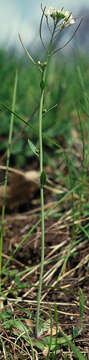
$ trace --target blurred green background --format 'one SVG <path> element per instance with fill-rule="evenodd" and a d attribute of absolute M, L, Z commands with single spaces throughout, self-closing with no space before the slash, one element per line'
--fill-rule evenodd
<path fill-rule="evenodd" d="M 40 88 L 40 73 L 37 68 L 27 59 L 26 55 L 22 57 L 16 55 L 15 51 L 13 50 L 7 52 L 4 50 L 0 50 L 0 126 L 0 157 L 2 157 L 8 146 L 8 138 L 10 119 L 10 113 L 6 110 L 2 108 L 2 103 L 11 109 L 12 103 L 13 92 L 16 70 L 18 71 L 18 78 L 16 102 L 15 110 L 18 115 L 22 117 L 25 121 L 30 123 L 33 127 L 26 126 L 20 119 L 15 116 L 14 121 L 13 141 L 12 145 L 10 165 L 13 166 L 24 168 L 29 165 L 29 159 L 34 157 L 33 156 L 32 152 L 28 145 L 28 138 L 32 140 L 34 144 L 39 147 L 38 140 L 39 122 L 38 124 L 39 114 Z M 52 110 L 45 113 L 43 117 L 43 133 L 52 139 L 56 139 L 58 144 L 64 147 L 71 145 L 72 140 L 74 141 L 71 136 L 73 128 L 79 133 L 80 129 L 78 117 L 78 112 L 80 112 L 85 123 L 85 129 L 88 130 L 88 113 L 89 91 L 89 66 L 88 57 L 84 54 L 78 51 L 74 51 L 72 56 L 60 54 L 56 57 L 53 57 L 48 68 L 46 86 L 44 108 L 47 110 L 54 106 Z M 47 165 L 50 163 L 54 148 L 45 136 L 44 141 L 44 151 L 45 149 L 44 161 Z"/>

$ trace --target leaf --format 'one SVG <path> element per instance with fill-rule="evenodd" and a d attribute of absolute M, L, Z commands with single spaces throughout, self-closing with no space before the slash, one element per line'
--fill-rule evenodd
<path fill-rule="evenodd" d="M 32 141 L 28 139 L 28 143 L 32 152 L 38 157 L 39 157 L 39 149 L 37 149 L 37 148 L 33 143 Z"/>
<path fill-rule="evenodd" d="M 50 346 L 50 350 L 52 351 L 56 349 L 55 348 L 56 339 L 53 335 L 51 341 L 51 347 L 50 344 L 50 336 L 45 336 L 47 337 L 42 338 L 44 345 L 47 346 L 47 345 Z M 57 337 L 57 344 L 58 348 L 60 344 L 61 346 L 62 344 L 67 345 L 67 339 L 64 338 L 64 336 L 60 336 L 62 337 Z M 69 339 L 71 342 L 71 338 L 72 338 L 70 334 L 68 337 L 68 341 Z"/>
<path fill-rule="evenodd" d="M 40 341 L 41 340 L 36 340 L 32 339 L 33 345 L 34 346 L 36 346 L 39 350 L 43 351 L 44 349 L 44 345 L 42 341 L 43 339 Z"/>
<path fill-rule="evenodd" d="M 23 321 L 18 320 L 14 320 L 14 325 L 19 331 L 23 333 L 24 332 L 28 333 L 27 332 L 27 327 L 21 322 Z"/>
<path fill-rule="evenodd" d="M 44 90 L 45 86 L 45 82 L 42 80 L 40 83 L 41 90 Z"/>
<path fill-rule="evenodd" d="M 79 328 L 75 327 L 73 329 L 73 336 L 75 339 L 78 335 L 78 329 Z"/>
<path fill-rule="evenodd" d="M 60 327 L 60 332 L 64 337 L 67 342 L 67 343 L 71 349 L 78 360 L 87 360 L 87 359 L 80 351 L 76 346 L 69 338 Z"/>
<path fill-rule="evenodd" d="M 43 171 L 42 171 L 40 179 L 41 186 L 43 187 L 45 185 L 46 181 L 46 173 Z"/>

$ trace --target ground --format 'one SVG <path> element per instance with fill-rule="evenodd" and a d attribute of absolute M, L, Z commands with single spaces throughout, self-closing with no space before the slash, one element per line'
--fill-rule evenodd
<path fill-rule="evenodd" d="M 45 258 L 40 317 L 45 320 L 47 327 L 44 331 L 42 328 L 40 335 L 40 344 L 44 342 L 47 336 L 50 338 L 50 319 L 52 319 L 52 325 L 54 340 L 56 339 L 56 329 L 58 326 L 58 345 L 55 357 L 53 357 L 52 349 L 48 359 L 83 359 L 74 355 L 73 351 L 68 344 L 62 344 L 62 336 L 60 328 L 64 331 L 66 335 L 72 337 L 73 342 L 84 356 L 89 360 L 89 239 L 87 235 L 87 230 L 83 233 L 83 225 L 87 227 L 89 221 L 88 217 L 82 215 L 80 221 L 77 214 L 75 221 L 73 218 L 72 203 L 72 196 L 71 191 L 67 194 L 65 189 L 61 185 L 59 197 L 57 199 L 58 185 L 53 186 L 53 183 L 48 181 L 45 191 Z M 34 189 L 31 183 L 25 178 L 15 189 L 16 179 L 13 187 L 11 187 L 11 178 L 7 192 L 7 198 L 4 228 L 3 255 L 2 259 L 3 265 L 1 303 L 1 318 L 0 322 L 1 328 L 1 332 L 0 359 L 26 360 L 30 358 L 32 353 L 28 338 L 23 336 L 24 328 L 19 329 L 22 323 L 29 330 L 35 351 L 35 359 L 42 359 L 47 358 L 46 354 L 47 344 L 41 350 L 41 345 L 38 346 L 35 334 L 35 319 L 37 304 L 37 290 L 39 278 L 41 251 L 41 235 L 40 212 L 40 198 L 39 181 L 34 181 Z M 28 197 L 24 196 L 25 190 L 24 180 L 28 181 L 26 185 L 31 193 Z M 13 193 L 13 188 L 17 193 L 17 201 Z M 76 209 L 78 207 L 77 200 L 75 196 Z M 21 189 L 21 197 L 19 189 Z"/>

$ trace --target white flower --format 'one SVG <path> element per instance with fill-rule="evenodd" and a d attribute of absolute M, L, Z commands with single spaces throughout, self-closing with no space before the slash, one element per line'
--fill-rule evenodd
<path fill-rule="evenodd" d="M 72 12 L 67 18 L 65 18 L 61 26 L 61 29 L 64 29 L 64 27 L 68 27 L 75 23 L 75 21 L 72 16 Z"/>
<path fill-rule="evenodd" d="M 69 17 L 69 12 L 63 9 L 63 8 L 59 10 L 57 10 L 54 8 L 50 8 L 48 11 L 48 15 L 49 15 L 54 19 L 58 18 L 60 21 L 63 17 L 65 19 Z"/>
<path fill-rule="evenodd" d="M 61 29 L 65 29 L 63 28 L 66 27 L 70 26 L 75 23 L 75 21 L 72 16 L 72 13 L 68 13 L 70 12 L 66 10 L 63 9 L 65 8 L 59 9 L 61 10 L 57 10 L 54 8 L 50 8 L 48 11 L 48 15 L 53 18 L 53 21 L 54 19 L 57 23 L 63 19 L 63 22 L 61 26 Z"/>
<path fill-rule="evenodd" d="M 55 21 L 56 15 L 56 10 L 54 8 L 50 8 L 48 11 L 48 15 L 54 19 Z"/>
<path fill-rule="evenodd" d="M 62 9 L 58 11 L 62 14 L 60 15 L 63 15 L 66 20 L 69 16 L 69 12 L 63 9 Z"/>
<path fill-rule="evenodd" d="M 48 15 L 52 16 L 52 15 L 56 10 L 54 8 L 50 8 L 48 11 Z"/>
<path fill-rule="evenodd" d="M 66 26 L 70 26 L 75 23 L 75 20 L 72 18 L 71 20 L 67 22 Z"/>

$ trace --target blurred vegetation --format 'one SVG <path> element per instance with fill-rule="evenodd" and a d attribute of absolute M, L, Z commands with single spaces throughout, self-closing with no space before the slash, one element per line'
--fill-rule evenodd
<path fill-rule="evenodd" d="M 38 122 L 39 110 L 40 88 L 40 74 L 35 65 L 31 64 L 26 57 L 20 58 L 13 51 L 8 53 L 3 50 L 0 50 L 0 111 L 0 156 L 2 156 L 7 149 L 8 139 L 9 123 L 10 115 L 8 111 L 2 109 L 2 104 L 6 105 L 11 109 L 14 82 L 16 69 L 18 70 L 18 81 L 16 101 L 16 106 L 15 110 L 18 115 L 22 117 L 25 121 L 29 121 L 33 128 L 26 126 L 24 124 L 20 119 L 15 116 L 12 150 L 11 154 L 11 164 L 20 167 L 26 167 L 29 163 L 29 159 L 33 156 L 28 144 L 28 138 L 32 140 L 34 144 L 38 146 Z M 48 109 L 57 104 L 51 111 L 46 112 L 43 118 L 43 133 L 51 138 L 56 139 L 58 143 L 64 147 L 69 144 L 71 144 L 71 129 L 73 126 L 79 131 L 79 122 L 77 118 L 78 111 L 82 113 L 85 120 L 88 115 L 89 83 L 89 69 L 88 58 L 78 52 L 74 52 L 73 57 L 66 56 L 59 54 L 57 58 L 53 57 L 50 65 L 48 69 L 44 108 Z M 45 163 L 50 163 L 50 156 L 54 150 L 52 145 L 48 142 L 47 138 L 44 138 L 44 144 L 45 152 L 44 159 Z M 87 121 L 85 122 L 86 131 L 89 126 Z M 22 131 L 24 126 L 24 131 Z M 17 140 L 15 141 L 16 136 Z"/>

